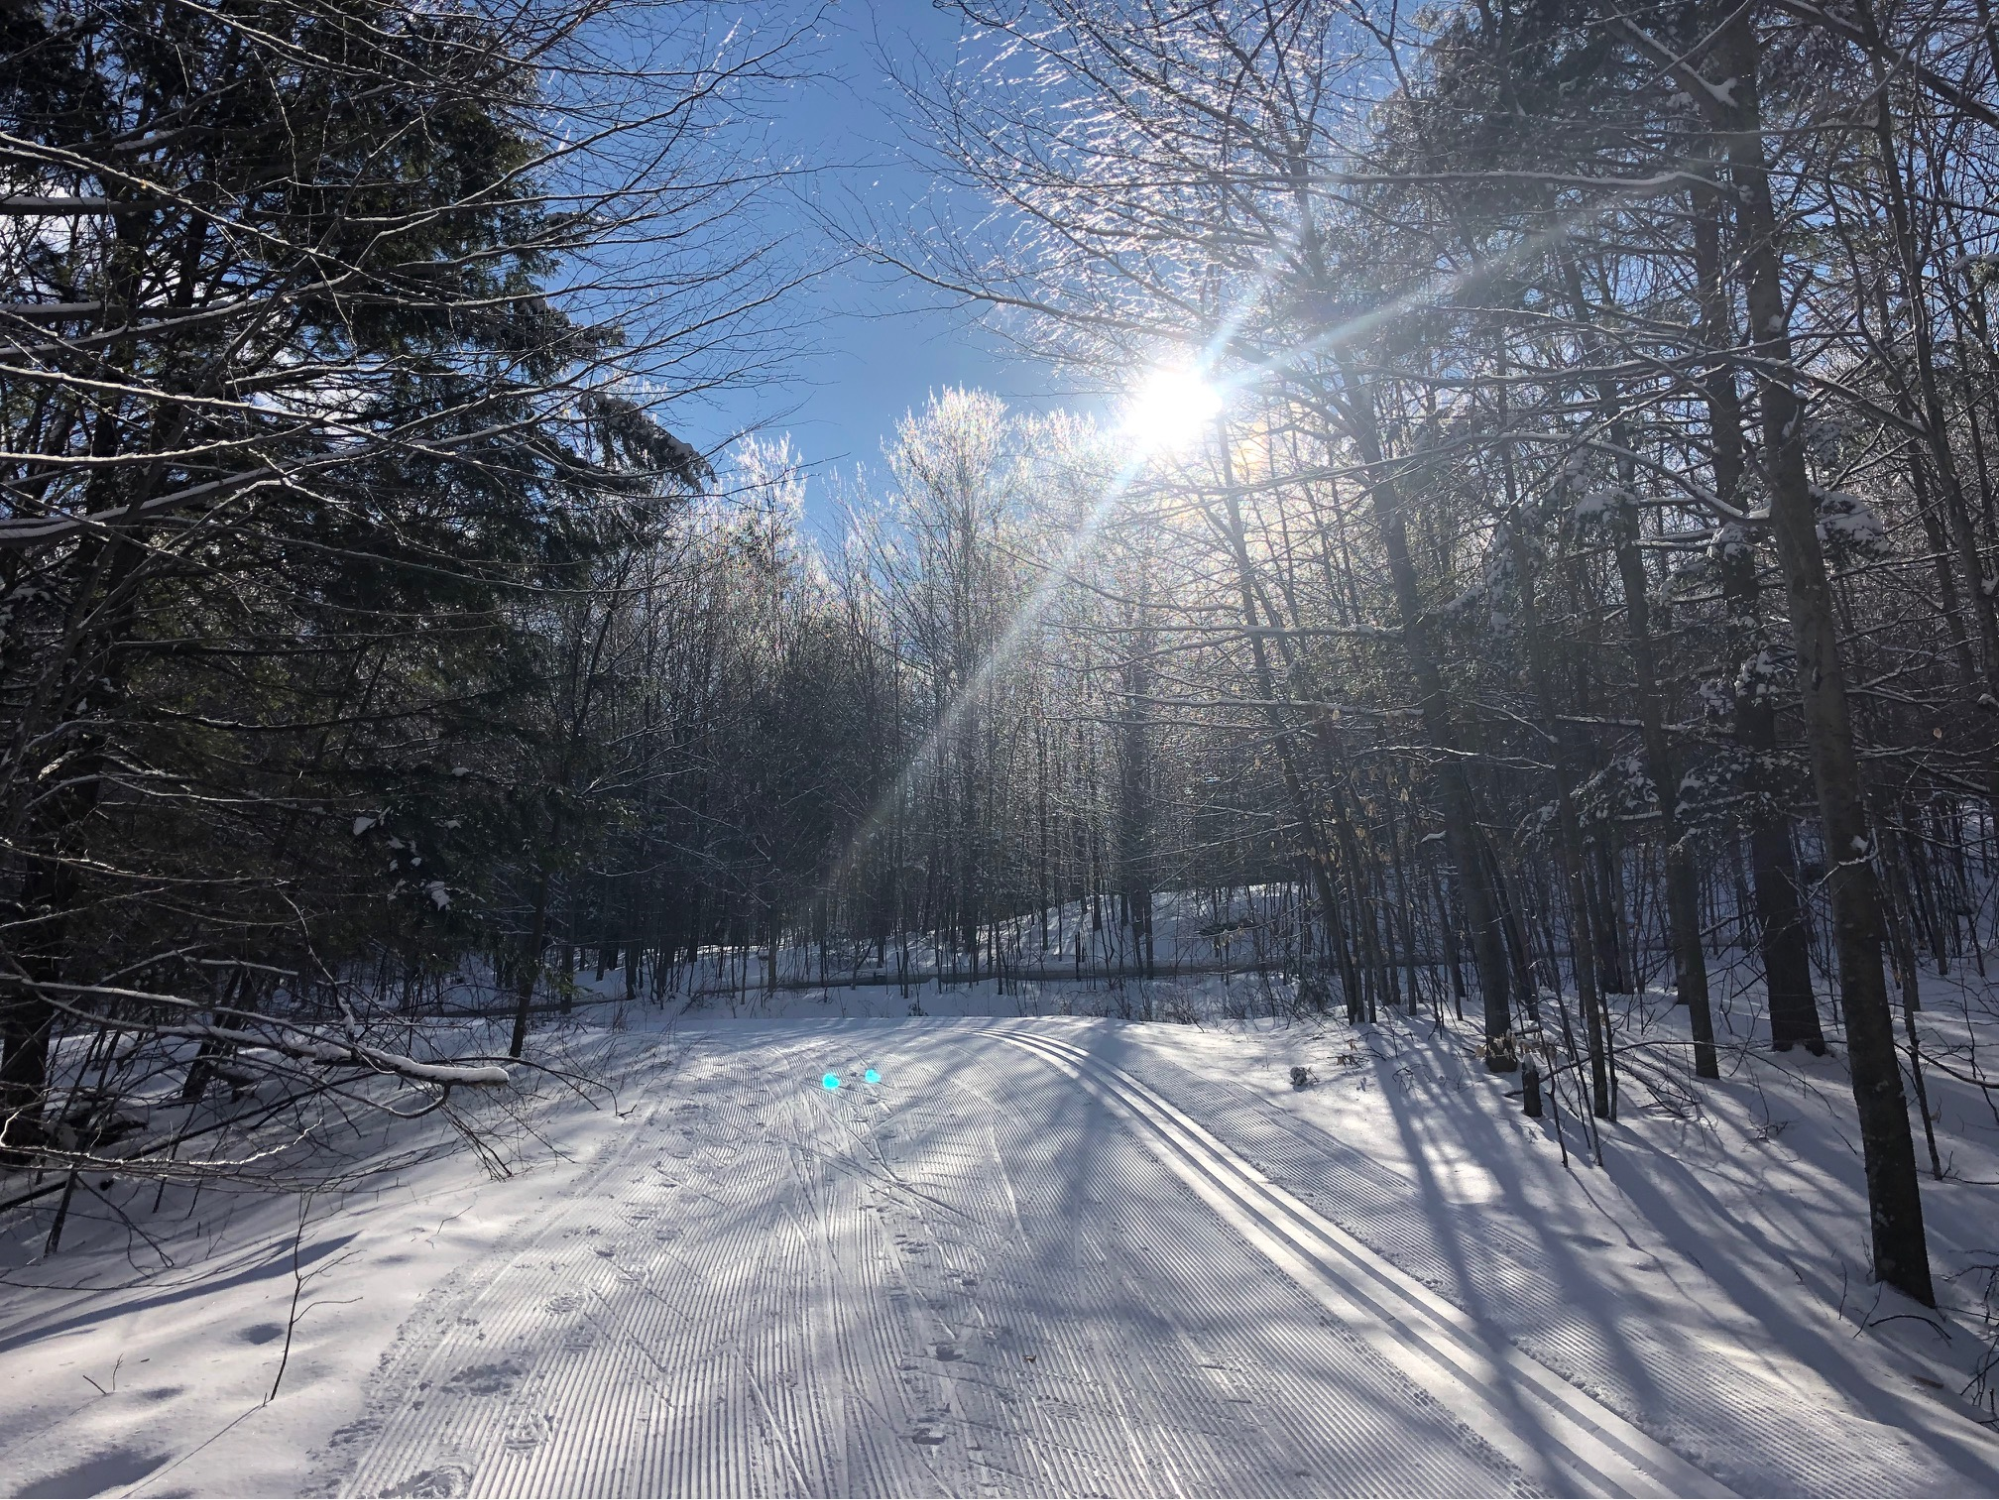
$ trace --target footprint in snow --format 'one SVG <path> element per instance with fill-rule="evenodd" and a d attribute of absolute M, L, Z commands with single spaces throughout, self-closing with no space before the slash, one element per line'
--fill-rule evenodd
<path fill-rule="evenodd" d="M 445 1391 L 464 1395 L 485 1396 L 502 1394 L 511 1389 L 524 1372 L 519 1366 L 511 1362 L 467 1366 L 456 1373 L 441 1387 Z"/>
<path fill-rule="evenodd" d="M 443 1500 L 466 1495 L 470 1490 L 471 1472 L 463 1465 L 447 1464 L 420 1471 L 381 1493 L 383 1500 L 394 1500 L 398 1497 L 410 1497 L 414 1500 Z"/>
<path fill-rule="evenodd" d="M 517 1453 L 530 1451 L 547 1440 L 553 1431 L 552 1414 L 528 1411 L 514 1413 L 505 1424 L 503 1431 L 503 1443 L 506 1448 Z"/>
<path fill-rule="evenodd" d="M 362 1418 L 338 1429 L 329 1438 L 329 1447 L 341 1447 L 374 1437 L 381 1429 L 382 1424 L 380 1418 Z"/>

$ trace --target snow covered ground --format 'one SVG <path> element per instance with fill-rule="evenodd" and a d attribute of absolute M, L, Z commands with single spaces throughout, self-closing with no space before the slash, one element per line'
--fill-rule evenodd
<path fill-rule="evenodd" d="M 1631 1076 L 1622 1123 L 1602 1130 L 1601 1166 L 1571 1113 L 1565 1165 L 1552 1120 L 1530 1121 L 1467 1053 L 1468 1035 L 1415 1016 L 1365 1028 L 1268 1016 L 1253 979 L 1110 992 L 930 990 L 923 1017 L 839 1018 L 866 990 L 775 997 L 760 1018 L 595 1006 L 536 1040 L 614 1086 L 593 1101 L 541 1081 L 517 1103 L 524 1144 L 513 1176 L 490 1181 L 467 1155 L 412 1160 L 364 1194 L 239 1198 L 121 1184 L 85 1199 L 60 1255 L 37 1261 L 37 1224 L 19 1223 L 0 1292 L 0 1491 L 16 1494 L 1153 1493 L 1995 1493 L 1999 1439 L 1976 1421 L 1981 1264 L 1999 1259 L 1986 1180 L 1999 1179 L 1999 1128 L 1976 1090 L 1931 1080 L 1954 1180 L 1924 1183 L 1935 1261 L 1954 1312 L 1934 1317 L 1867 1284 L 1859 1163 L 1838 1059 L 1740 1053 L 1695 1109 Z M 1942 1004 L 1925 1013 L 1942 1047 L 1955 1020 Z"/>

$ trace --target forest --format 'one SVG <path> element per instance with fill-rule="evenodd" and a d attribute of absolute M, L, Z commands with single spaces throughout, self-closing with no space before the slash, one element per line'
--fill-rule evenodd
<path fill-rule="evenodd" d="M 1999 491 L 1999 28 L 1985 0 L 1481 0 L 1416 8 L 1323 0 L 952 0 L 959 56 L 908 81 L 902 130 L 946 197 L 930 217 L 830 235 L 832 253 L 960 299 L 1100 403 L 1031 412 L 980 390 L 939 390 L 866 462 L 827 472 L 771 434 L 703 430 L 699 394 L 784 375 L 789 297 L 820 264 L 762 242 L 760 206 L 787 174 L 741 133 L 792 76 L 802 25 L 640 0 L 25 0 L 0 14 L 0 1208 L 64 1203 L 101 1173 L 163 1181 L 245 1171 L 229 1132 L 368 1109 L 450 1113 L 534 1063 L 537 1032 L 620 971 L 625 995 L 696 1006 L 698 973 L 753 988 L 1171 976 L 1154 913 L 1188 893 L 1255 905 L 1256 958 L 1304 1008 L 1364 1028 L 1390 1009 L 1455 1025 L 1530 1114 L 1688 1108 L 1748 1050 L 1834 1052 L 1850 1070 L 1877 1276 L 1920 1304 L 1934 1301 L 1922 1200 L 1944 1180 L 1925 1089 L 1941 1076 L 1999 1099 L 1985 1061 L 1920 1029 L 1926 983 L 1987 965 L 1999 914 Z M 442 1019 L 475 1005 L 507 1020 L 505 1052 L 452 1052 Z M 1215 922 L 1214 960 L 1250 963 Z"/>

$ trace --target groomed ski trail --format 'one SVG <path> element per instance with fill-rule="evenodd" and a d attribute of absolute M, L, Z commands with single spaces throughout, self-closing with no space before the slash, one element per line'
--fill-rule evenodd
<path fill-rule="evenodd" d="M 320 1456 L 318 1488 L 344 1494 L 1196 1494 L 1453 1493 L 1728 1494 L 1711 1461 L 1697 1467 L 1339 1228 L 1323 1192 L 1308 1206 L 1249 1160 L 1160 1091 L 1201 1083 L 1202 1109 L 1229 1089 L 1119 1051 L 1116 1065 L 1081 1045 L 1110 1036 L 1079 1025 L 789 1023 L 718 1028 L 698 1038 L 669 1086 L 634 1110 L 617 1144 L 507 1245 L 447 1284 L 408 1325 L 384 1364 L 370 1412 Z M 1783 1371 L 1708 1429 L 1666 1419 L 1654 1429 L 1710 1431 L 1794 1455 L 1836 1447 L 1859 1413 L 1769 1402 Z M 1803 1460 L 1798 1490 L 1977 1492 L 1960 1467 L 1912 1467 L 1887 1443 L 1848 1473 Z M 1526 1287 L 1546 1270 L 1506 1262 L 1504 1280 Z"/>

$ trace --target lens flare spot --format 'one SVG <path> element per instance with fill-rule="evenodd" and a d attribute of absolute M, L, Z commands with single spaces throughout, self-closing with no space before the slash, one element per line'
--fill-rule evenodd
<path fill-rule="evenodd" d="M 841 1085 L 842 1081 L 837 1074 L 829 1072 L 822 1077 L 822 1085 L 827 1091 L 837 1090 Z"/>
<path fill-rule="evenodd" d="M 1220 413 L 1225 403 L 1223 393 L 1190 364 L 1177 363 L 1156 366 L 1138 382 L 1124 403 L 1122 433 L 1142 455 L 1180 453 L 1198 445 L 1212 420 Z"/>
<path fill-rule="evenodd" d="M 870 1068 L 865 1071 L 864 1077 L 865 1081 L 870 1084 L 880 1083 L 881 1074 L 875 1068 Z"/>

